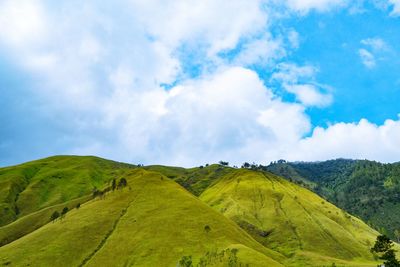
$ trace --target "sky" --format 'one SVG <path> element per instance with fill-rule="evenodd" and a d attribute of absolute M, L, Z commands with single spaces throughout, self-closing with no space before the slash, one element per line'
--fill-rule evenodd
<path fill-rule="evenodd" d="M 264 164 L 280 159 L 295 161 L 317 161 L 338 158 L 368 159 L 384 162 L 400 162 L 400 0 L 173 0 L 60 1 L 40 0 L 0 0 L 0 167 L 59 154 L 92 155 L 137 164 L 158 164 L 194 166 L 223 160 L 238 165 L 246 161 Z"/>

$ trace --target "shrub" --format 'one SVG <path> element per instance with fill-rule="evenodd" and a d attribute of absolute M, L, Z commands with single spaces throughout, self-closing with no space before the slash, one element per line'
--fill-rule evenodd
<path fill-rule="evenodd" d="M 53 220 L 53 223 L 56 219 L 60 217 L 60 215 L 58 211 L 54 211 L 50 218 L 52 222 Z"/>

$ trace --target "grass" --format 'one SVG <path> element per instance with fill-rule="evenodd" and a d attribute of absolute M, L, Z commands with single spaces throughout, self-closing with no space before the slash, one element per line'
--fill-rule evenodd
<path fill-rule="evenodd" d="M 309 266 L 314 264 L 329 265 L 334 262 L 354 266 L 377 266 L 369 250 L 378 233 L 356 218 L 349 215 L 310 191 L 271 174 L 244 170 L 236 170 L 202 193 L 200 198 L 211 206 L 249 231 L 255 239 L 264 245 L 288 257 L 287 264 L 297 266 Z"/>
<path fill-rule="evenodd" d="M 230 247 L 239 247 L 239 257 L 242 262 L 251 261 L 255 258 L 260 260 L 258 264 L 251 266 L 264 266 L 264 262 L 271 266 L 282 266 L 277 261 L 284 259 L 281 255 L 266 248 L 258 243 L 234 223 L 212 209 L 172 181 L 157 173 L 141 170 L 133 170 L 127 176 L 129 188 L 107 194 L 104 200 L 92 200 L 82 205 L 80 209 L 75 209 L 66 214 L 65 219 L 50 223 L 31 233 L 15 241 L 0 248 L 0 264 L 9 263 L 16 266 L 24 266 L 30 263 L 40 266 L 163 266 L 175 266 L 181 257 L 185 255 L 192 255 L 196 261 L 206 252 L 213 249 L 221 250 Z M 204 229 L 205 225 L 209 225 L 211 229 L 208 233 Z"/>
<path fill-rule="evenodd" d="M 8 224 L 26 215 L 39 210 L 59 204 L 90 194 L 93 188 L 103 188 L 113 178 L 118 177 L 127 169 L 134 167 L 129 165 L 93 157 L 61 156 L 56 156 L 11 167 L 4 168 L 0 168 L 0 226 Z"/>
<path fill-rule="evenodd" d="M 175 266 L 183 256 L 191 256 L 195 264 L 216 252 L 237 249 L 238 262 L 252 266 L 330 266 L 333 262 L 338 266 L 377 266 L 369 251 L 378 233 L 360 220 L 350 215 L 308 190 L 269 173 L 213 165 L 188 169 L 176 167 L 150 166 L 142 168 L 93 157 L 57 156 L 12 167 L 0 169 L 0 195 L 0 207 L 10 207 L 2 210 L 0 220 L 3 224 L 0 228 L 0 265 L 25 266 L 32 264 L 39 266 Z M 107 193 L 104 199 L 93 199 L 91 192 L 94 187 L 101 189 L 107 187 L 112 179 L 123 177 L 128 180 L 128 187 Z M 60 212 L 65 206 L 70 209 L 65 218 L 49 222 L 51 214 L 56 210 Z M 220 260 L 206 266 L 227 266 L 226 257 Z M 82 204 L 78 210 L 74 208 L 78 203 Z"/>

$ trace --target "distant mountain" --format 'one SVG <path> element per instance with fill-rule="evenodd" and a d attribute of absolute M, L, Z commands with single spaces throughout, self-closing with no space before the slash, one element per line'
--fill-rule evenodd
<path fill-rule="evenodd" d="M 340 266 L 376 266 L 377 262 L 369 251 L 378 233 L 360 220 L 342 210 L 305 188 L 268 172 L 257 170 L 238 169 L 216 164 L 189 169 L 163 166 L 136 166 L 92 157 L 58 156 L 0 169 L 1 210 L 0 243 L 0 265 L 19 266 L 224 266 L 329 266 L 334 263 Z M 302 183 L 317 184 L 309 179 Z M 296 179 L 303 179 L 303 173 Z"/>
<path fill-rule="evenodd" d="M 280 162 L 269 165 L 266 169 L 278 175 L 285 177 L 290 180 L 306 186 L 344 210 L 359 217 L 378 230 L 396 239 L 400 239 L 400 163 L 388 164 L 383 164 L 378 162 L 365 160 L 354 160 L 338 159 L 321 162 Z"/>

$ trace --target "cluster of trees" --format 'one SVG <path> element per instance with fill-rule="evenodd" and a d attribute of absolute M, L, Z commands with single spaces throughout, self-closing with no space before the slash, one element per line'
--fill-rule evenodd
<path fill-rule="evenodd" d="M 61 221 L 65 216 L 68 211 L 69 211 L 68 207 L 64 207 L 62 211 L 61 212 L 60 214 L 58 211 L 54 211 L 51 216 L 50 219 L 53 222 L 57 220 L 59 218 Z"/>
<path fill-rule="evenodd" d="M 384 235 L 379 235 L 381 236 L 378 236 L 374 245 L 371 249 L 371 252 L 379 258 L 379 259 L 384 260 L 383 264 L 385 264 L 382 266 L 389 267 L 400 267 L 400 263 L 397 259 L 395 255 L 395 251 L 393 248 L 394 244 L 393 243 L 388 237 Z"/>
<path fill-rule="evenodd" d="M 199 267 L 216 266 L 217 263 L 219 267 L 221 263 L 227 263 L 223 266 L 234 267 L 248 267 L 249 265 L 241 262 L 237 257 L 238 249 L 234 248 L 230 250 L 229 248 L 221 251 L 215 250 L 206 252 L 206 254 L 200 258 L 198 264 L 195 265 L 193 261 L 192 256 L 183 256 L 179 261 L 177 265 L 179 267 L 195 267 L 193 266 Z"/>
<path fill-rule="evenodd" d="M 114 191 L 117 189 L 121 189 L 127 186 L 128 184 L 126 179 L 121 177 L 117 183 L 117 180 L 114 178 L 111 183 L 111 185 L 107 187 L 102 190 L 100 190 L 96 188 L 93 189 L 93 193 L 92 194 L 93 198 L 99 197 L 100 199 L 104 199 L 107 192 Z"/>

